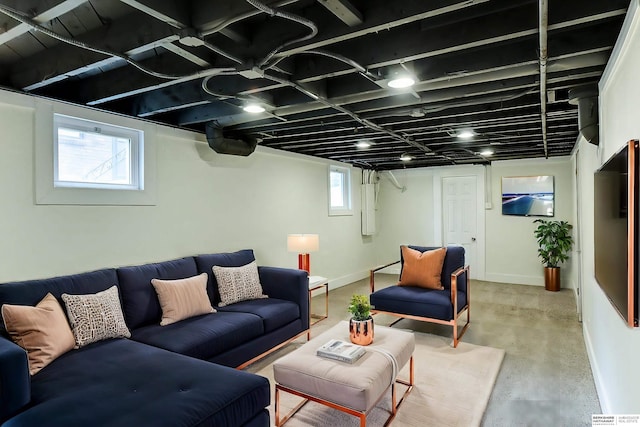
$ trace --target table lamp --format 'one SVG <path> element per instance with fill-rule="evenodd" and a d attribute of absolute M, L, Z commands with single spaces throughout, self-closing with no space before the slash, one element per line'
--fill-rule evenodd
<path fill-rule="evenodd" d="M 289 252 L 298 252 L 298 261 L 299 263 L 298 268 L 306 271 L 310 274 L 310 260 L 309 253 L 312 252 L 318 251 L 319 247 L 319 235 L 315 234 L 289 234 L 287 237 L 287 246 Z"/>

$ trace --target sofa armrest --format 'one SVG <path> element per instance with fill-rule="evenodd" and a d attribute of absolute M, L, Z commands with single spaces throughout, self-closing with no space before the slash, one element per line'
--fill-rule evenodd
<path fill-rule="evenodd" d="M 28 364 L 26 351 L 6 338 L 0 337 L 0 423 L 13 415 L 30 402 L 31 392 L 31 381 Z"/>
<path fill-rule="evenodd" d="M 264 293 L 270 297 L 291 301 L 299 305 L 302 323 L 305 330 L 309 328 L 309 284 L 307 272 L 302 270 L 284 268 L 259 266 L 258 269 L 260 281 L 262 285 Z"/>

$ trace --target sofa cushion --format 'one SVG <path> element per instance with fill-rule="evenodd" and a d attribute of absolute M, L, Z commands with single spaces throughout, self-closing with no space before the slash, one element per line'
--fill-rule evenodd
<path fill-rule="evenodd" d="M 18 426 L 81 427 L 87 426 L 98 427 L 135 426 L 139 427 L 212 426 L 237 426 L 245 424 L 269 405 L 270 397 L 269 382 L 263 377 L 180 355 L 129 340 L 117 339 L 99 342 L 64 354 L 32 378 L 32 406 L 5 423 L 7 427 Z"/>
<path fill-rule="evenodd" d="M 206 289 L 208 277 L 206 272 L 196 276 L 182 279 L 168 280 L 152 279 L 151 282 L 158 296 L 162 311 L 162 318 L 159 325 L 164 326 L 181 320 L 215 311 L 211 305 Z"/>
<path fill-rule="evenodd" d="M 224 267 L 239 267 L 255 261 L 253 250 L 249 249 L 246 249 L 231 253 L 223 253 L 199 255 L 195 257 L 198 273 L 202 273 L 205 272 L 209 274 L 208 289 L 209 296 L 213 304 L 216 305 L 220 302 L 220 296 L 218 290 L 218 284 L 215 277 L 212 273 L 212 268 L 214 265 Z"/>
<path fill-rule="evenodd" d="M 2 305 L 2 313 L 6 329 L 13 340 L 27 352 L 28 358 L 29 371 L 32 376 L 61 355 L 74 348 L 75 343 L 73 334 L 63 310 L 60 304 L 54 296 L 49 293 L 34 307 L 22 305 L 12 305 L 6 304 Z"/>
<path fill-rule="evenodd" d="M 224 267 L 213 265 L 212 270 L 218 284 L 218 289 L 220 296 L 220 301 L 219 306 L 224 306 L 241 301 L 264 298 L 268 298 L 268 296 L 263 294 L 263 290 L 259 278 L 257 265 L 254 261 L 246 265 L 238 267 Z"/>
<path fill-rule="evenodd" d="M 239 312 L 250 313 L 260 317 L 263 322 L 265 333 L 270 332 L 300 318 L 300 309 L 299 305 L 293 302 L 274 298 L 260 299 L 244 301 L 218 308 L 219 312 Z"/>
<path fill-rule="evenodd" d="M 166 326 L 150 325 L 132 331 L 132 339 L 157 347 L 200 359 L 207 360 L 217 355 L 260 336 L 264 333 L 263 321 L 259 316 L 246 313 L 224 312 L 218 312 L 189 318 Z"/>
<path fill-rule="evenodd" d="M 6 283 L 0 285 L 0 304 L 11 304 L 35 306 L 40 301 L 49 293 L 56 297 L 61 303 L 61 293 L 67 293 L 72 294 L 93 293 L 102 291 L 116 284 L 118 280 L 115 269 L 105 269 L 96 271 L 78 274 L 45 279 Z M 0 332 L 4 332 L 4 323 L 0 321 Z"/>
<path fill-rule="evenodd" d="M 125 323 L 116 286 L 112 287 L 104 291 L 93 294 L 76 295 L 62 294 L 62 298 L 65 303 L 69 320 L 75 339 L 76 347 L 82 347 L 91 343 L 110 338 L 116 338 L 120 337 L 129 338 L 130 332 Z"/>
<path fill-rule="evenodd" d="M 453 311 L 450 298 L 451 290 L 427 290 L 423 288 L 410 286 L 391 286 L 386 288 L 379 290 L 370 295 L 370 300 L 372 305 L 377 310 L 386 311 L 424 317 L 434 318 L 447 321 L 453 319 Z M 458 312 L 466 305 L 466 294 L 462 292 L 457 292 L 458 304 Z"/>
<path fill-rule="evenodd" d="M 159 324 L 162 314 L 161 307 L 156 292 L 151 283 L 151 279 L 171 280 L 180 279 L 194 276 L 198 274 L 195 262 L 191 256 L 181 259 L 129 267 L 122 267 L 117 269 L 117 274 L 120 286 L 125 319 L 130 329 L 134 329 L 149 324 Z"/>

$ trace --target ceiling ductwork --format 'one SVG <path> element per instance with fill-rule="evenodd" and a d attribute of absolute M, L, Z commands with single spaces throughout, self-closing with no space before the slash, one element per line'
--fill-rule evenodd
<path fill-rule="evenodd" d="M 254 152 L 258 142 L 256 138 L 244 137 L 240 139 L 225 138 L 223 134 L 223 129 L 218 126 L 215 122 L 208 122 L 206 125 L 206 137 L 209 145 L 216 153 L 240 156 L 248 156 Z"/>
<path fill-rule="evenodd" d="M 578 106 L 578 126 L 580 134 L 587 141 L 595 145 L 599 144 L 598 102 L 598 88 L 594 85 L 584 85 L 569 90 L 569 103 Z"/>
<path fill-rule="evenodd" d="M 598 144 L 597 90 L 575 90 L 569 105 L 568 89 L 598 85 L 624 22 L 630 1 L 472 0 L 433 1 L 397 0 L 392 7 L 380 7 L 385 1 L 341 0 L 217 0 L 215 8 L 203 0 L 164 1 L 148 0 L 97 1 L 73 0 L 0 1 L 0 88 L 137 118 L 206 135 L 210 147 L 218 153 L 249 157 L 258 141 L 262 147 L 316 157 L 378 171 L 412 168 L 481 164 L 498 161 L 571 155 L 579 136 Z M 405 88 L 389 87 L 390 77 L 399 72 L 409 73 L 415 85 Z M 457 137 L 460 129 L 473 129 L 476 136 L 463 140 Z M 262 113 L 248 111 L 249 104 L 261 104 Z M 368 148 L 356 143 L 367 140 Z"/>

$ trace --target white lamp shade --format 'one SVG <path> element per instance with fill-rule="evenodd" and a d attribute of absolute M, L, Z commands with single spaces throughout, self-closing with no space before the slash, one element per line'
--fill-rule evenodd
<path fill-rule="evenodd" d="M 287 247 L 289 252 L 303 253 L 307 253 L 314 252 L 319 250 L 319 235 L 315 234 L 291 234 L 287 236 Z"/>

